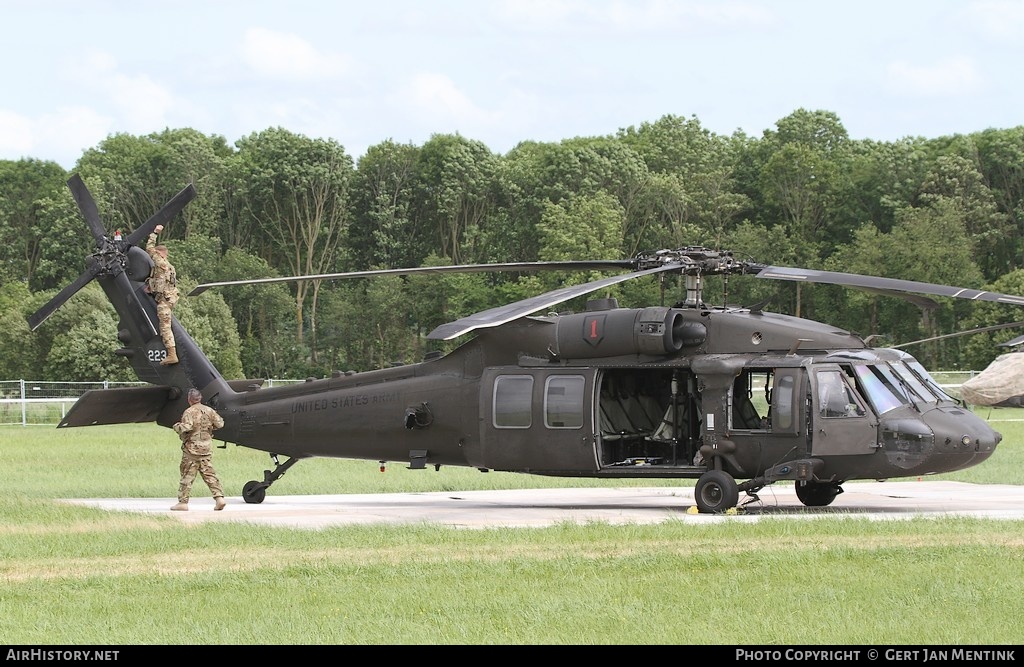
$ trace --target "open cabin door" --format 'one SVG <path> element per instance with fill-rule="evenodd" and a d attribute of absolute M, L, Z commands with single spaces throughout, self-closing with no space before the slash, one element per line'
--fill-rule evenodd
<path fill-rule="evenodd" d="M 598 426 L 599 458 L 602 468 L 617 468 L 635 466 L 661 466 L 684 467 L 692 466 L 699 447 L 703 409 L 695 375 L 687 368 L 634 368 L 603 369 L 598 376 L 597 415 Z"/>
<path fill-rule="evenodd" d="M 481 437 L 485 467 L 496 470 L 528 472 L 595 472 L 598 466 L 595 450 L 594 423 L 594 370 L 561 368 L 556 370 L 511 368 L 489 368 L 482 375 L 480 403 L 481 409 Z"/>

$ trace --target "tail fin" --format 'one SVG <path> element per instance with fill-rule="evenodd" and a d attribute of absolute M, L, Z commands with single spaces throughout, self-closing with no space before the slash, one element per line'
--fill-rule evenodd
<path fill-rule="evenodd" d="M 197 194 L 191 183 L 125 239 L 111 239 L 106 234 L 94 200 L 81 178 L 76 174 L 67 182 L 95 240 L 95 250 L 86 259 L 87 269 L 27 320 L 33 331 L 76 293 L 95 278 L 119 315 L 118 338 L 123 346 L 116 354 L 126 357 L 140 380 L 164 388 L 165 392 L 148 392 L 148 414 L 154 414 L 158 423 L 168 426 L 177 420 L 186 405 L 184 395 L 189 387 L 199 388 L 208 400 L 215 394 L 233 391 L 209 360 L 175 318 L 172 324 L 179 364 L 160 366 L 165 350 L 157 326 L 156 302 L 145 290 L 145 283 L 154 265 L 147 252 L 140 246 L 157 225 L 164 224 L 185 207 Z M 98 408 L 82 407 L 86 411 L 104 409 L 105 415 L 78 414 L 73 425 L 93 423 L 123 423 L 139 421 L 138 412 L 123 415 L 123 419 L 112 421 L 108 406 L 93 402 Z"/>

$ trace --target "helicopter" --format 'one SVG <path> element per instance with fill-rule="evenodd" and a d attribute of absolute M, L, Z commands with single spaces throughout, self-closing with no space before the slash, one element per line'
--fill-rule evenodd
<path fill-rule="evenodd" d="M 1024 353 L 1020 348 L 1024 341 L 1024 336 L 1019 336 L 998 345 L 1014 349 L 998 356 L 982 371 L 961 384 L 961 397 L 970 404 L 993 407 L 1024 407 Z"/>
<path fill-rule="evenodd" d="M 292 385 L 264 388 L 262 380 L 224 378 L 176 318 L 172 322 L 179 364 L 160 365 L 166 354 L 156 325 L 156 303 L 144 288 L 153 262 L 140 245 L 158 224 L 165 224 L 197 195 L 190 184 L 126 237 L 108 237 L 88 187 L 76 173 L 67 183 L 96 242 L 83 273 L 27 319 L 33 331 L 87 282 L 97 280 L 119 316 L 118 350 L 146 386 L 96 390 L 85 393 L 64 416 L 57 428 L 150 421 L 170 428 L 185 410 L 187 389 L 196 388 L 225 421 L 215 439 L 268 453 L 273 465 L 241 488 L 246 503 L 263 503 L 268 489 L 297 462 L 317 456 L 403 463 L 413 470 L 454 466 L 556 477 L 695 480 L 694 497 L 699 513 L 721 513 L 737 508 L 741 491 L 754 501 L 758 490 L 781 481 L 793 482 L 798 500 L 807 507 L 827 507 L 851 480 L 883 480 L 951 472 L 979 464 L 992 455 L 1003 436 L 947 393 L 912 355 L 897 348 L 874 348 L 858 335 L 824 323 L 749 307 L 707 305 L 701 292 L 707 276 L 749 275 L 755 278 L 844 285 L 889 295 L 926 294 L 1024 305 L 1024 297 L 911 281 L 770 265 L 738 260 L 731 253 L 698 246 L 643 252 L 629 259 L 468 265 L 377 270 L 202 284 L 189 297 L 226 285 L 456 271 L 607 270 L 619 273 L 480 312 L 437 327 L 427 338 L 448 341 L 473 334 L 448 353 L 430 353 L 420 362 L 361 372 L 342 372 Z M 628 280 L 672 274 L 683 276 L 686 297 L 673 305 L 623 308 L 612 298 L 591 298 L 581 312 L 549 312 L 552 307 Z"/>

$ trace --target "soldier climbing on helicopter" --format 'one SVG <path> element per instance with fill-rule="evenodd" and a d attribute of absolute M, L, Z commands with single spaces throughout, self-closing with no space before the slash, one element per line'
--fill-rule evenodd
<path fill-rule="evenodd" d="M 167 246 L 156 244 L 157 235 L 163 230 L 163 225 L 157 225 L 154 231 L 148 237 L 146 250 L 154 262 L 152 272 L 147 282 L 147 291 L 156 299 L 160 334 L 166 349 L 166 357 L 160 361 L 160 365 L 172 365 L 178 363 L 174 336 L 171 326 L 171 319 L 172 311 L 178 300 L 179 296 L 176 285 L 176 271 L 167 258 Z"/>

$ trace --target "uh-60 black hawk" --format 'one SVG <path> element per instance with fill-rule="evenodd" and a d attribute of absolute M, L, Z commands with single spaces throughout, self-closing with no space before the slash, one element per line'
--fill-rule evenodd
<path fill-rule="evenodd" d="M 705 277 L 747 274 L 758 278 L 838 284 L 894 295 L 918 293 L 1024 305 L 1024 298 L 969 289 L 851 274 L 764 265 L 737 260 L 731 254 L 698 247 L 646 252 L 625 260 L 516 263 L 366 271 L 303 277 L 321 279 L 455 271 L 618 270 L 618 274 L 484 311 L 435 328 L 427 337 L 443 341 L 475 333 L 455 350 L 417 363 L 267 388 L 260 381 L 224 379 L 176 319 L 173 323 L 179 364 L 165 366 L 154 301 L 143 289 L 153 263 L 140 245 L 157 225 L 166 223 L 196 195 L 191 185 L 121 241 L 107 236 L 91 194 L 76 174 L 68 182 L 96 242 L 84 273 L 28 319 L 33 330 L 87 282 L 97 279 L 119 315 L 120 351 L 147 387 L 89 391 L 77 401 L 58 427 L 154 421 L 169 428 L 185 410 L 187 388 L 197 387 L 226 423 L 215 435 L 220 440 L 269 453 L 274 467 L 243 486 L 242 497 L 251 504 L 263 502 L 267 489 L 300 459 L 330 457 L 404 463 L 413 468 L 452 466 L 577 478 L 694 479 L 697 510 L 713 514 L 737 507 L 740 491 L 750 494 L 779 481 L 794 481 L 797 497 L 806 506 L 828 506 L 849 480 L 882 480 L 950 472 L 978 464 L 991 456 L 1003 436 L 941 388 L 914 356 L 895 348 L 871 348 L 862 337 L 820 322 L 749 308 L 706 305 L 701 296 Z M 671 306 L 622 308 L 611 298 L 592 299 L 582 313 L 533 314 L 627 280 L 668 274 L 684 276 L 685 299 Z M 292 277 L 199 285 L 191 295 L 216 286 L 301 279 Z"/>

